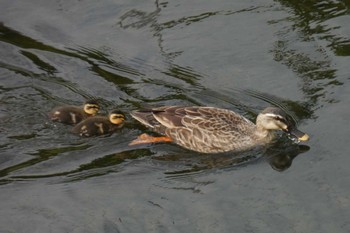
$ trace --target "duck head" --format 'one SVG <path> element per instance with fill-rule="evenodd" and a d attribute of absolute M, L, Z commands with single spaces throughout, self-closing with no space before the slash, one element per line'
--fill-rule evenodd
<path fill-rule="evenodd" d="M 84 112 L 88 114 L 93 116 L 97 114 L 99 112 L 100 108 L 99 103 L 98 105 L 97 101 L 93 100 L 89 100 L 84 103 Z"/>
<path fill-rule="evenodd" d="M 304 133 L 297 129 L 295 125 L 289 120 L 288 119 L 287 114 L 282 110 L 278 108 L 274 107 L 269 107 L 265 109 L 258 115 L 256 122 L 256 124 L 259 130 L 262 131 L 281 130 L 297 138 L 298 140 L 302 141 L 306 141 L 310 138 L 309 137 L 306 133 Z"/>
<path fill-rule="evenodd" d="M 109 119 L 112 124 L 117 124 L 115 125 L 123 124 L 125 120 L 125 117 L 124 113 L 119 110 L 113 110 L 109 115 Z"/>

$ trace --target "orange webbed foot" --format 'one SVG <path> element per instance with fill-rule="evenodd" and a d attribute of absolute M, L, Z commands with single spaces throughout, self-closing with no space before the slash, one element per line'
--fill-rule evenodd
<path fill-rule="evenodd" d="M 129 146 L 133 145 L 146 144 L 162 142 L 170 142 L 174 141 L 170 138 L 165 136 L 158 137 L 154 137 L 145 133 L 140 135 L 139 134 L 138 138 L 129 143 Z"/>

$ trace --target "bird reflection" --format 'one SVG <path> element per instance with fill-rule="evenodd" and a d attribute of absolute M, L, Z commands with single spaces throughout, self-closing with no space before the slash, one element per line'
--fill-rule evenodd
<path fill-rule="evenodd" d="M 185 152 L 184 153 L 166 154 L 161 156 L 153 157 L 153 161 L 163 161 L 170 162 L 175 161 L 177 162 L 175 170 L 166 171 L 166 174 L 171 175 L 183 175 L 189 173 L 197 172 L 215 168 L 227 168 L 244 166 L 248 164 L 264 162 L 268 162 L 273 170 L 282 172 L 290 168 L 294 159 L 300 154 L 310 150 L 310 146 L 296 144 L 286 145 L 286 143 L 279 143 L 277 146 L 276 143 L 265 149 L 265 153 L 263 148 L 255 148 L 254 150 L 238 153 L 206 154 L 199 154 L 195 155 Z"/>
<path fill-rule="evenodd" d="M 286 148 L 288 149 L 283 151 L 279 150 L 268 150 L 266 156 L 265 156 L 267 160 L 273 169 L 280 172 L 284 171 L 291 167 L 293 161 L 298 155 L 307 151 L 310 150 L 310 147 L 306 145 L 295 145 L 295 146 L 288 148 Z"/>

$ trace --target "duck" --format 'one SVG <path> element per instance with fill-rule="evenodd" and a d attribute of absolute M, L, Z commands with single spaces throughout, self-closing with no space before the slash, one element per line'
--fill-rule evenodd
<path fill-rule="evenodd" d="M 93 100 L 88 100 L 81 106 L 68 105 L 55 107 L 54 109 L 49 112 L 49 118 L 53 121 L 54 121 L 66 124 L 74 125 L 89 117 L 95 116 L 99 111 L 100 107 L 97 101 Z"/>
<path fill-rule="evenodd" d="M 108 116 L 96 116 L 88 118 L 79 123 L 72 128 L 72 133 L 77 134 L 84 137 L 98 136 L 101 135 L 110 134 L 121 128 L 124 125 L 125 121 L 125 115 L 119 110 L 114 110 L 110 112 Z"/>
<path fill-rule="evenodd" d="M 195 106 L 186 107 L 182 106 L 164 106 L 156 108 L 137 110 L 131 112 L 132 117 L 155 132 L 163 136 L 155 137 L 145 133 L 140 135 L 137 139 L 133 140 L 129 145 L 133 145 L 162 142 L 172 142 L 190 150 L 202 153 L 216 153 L 247 150 L 257 146 L 267 144 L 275 138 L 275 131 L 281 130 L 295 137 L 300 141 L 307 141 L 310 136 L 298 130 L 294 124 L 288 120 L 288 116 L 282 109 L 275 107 L 268 107 L 259 113 L 256 119 L 256 124 L 241 115 L 230 110 L 213 107 Z"/>

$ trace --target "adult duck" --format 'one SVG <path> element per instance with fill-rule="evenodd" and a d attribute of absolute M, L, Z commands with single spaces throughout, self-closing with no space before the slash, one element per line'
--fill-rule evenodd
<path fill-rule="evenodd" d="M 171 106 L 165 106 L 151 109 L 132 111 L 131 116 L 155 132 L 165 136 L 158 137 L 154 137 L 147 134 L 143 134 L 129 144 L 132 145 L 159 142 L 173 142 L 187 149 L 203 153 L 215 153 L 246 150 L 256 146 L 266 144 L 272 141 L 275 135 L 275 130 L 281 130 L 289 134 L 293 135 L 301 141 L 306 141 L 309 139 L 308 135 L 298 130 L 287 118 L 287 114 L 281 109 L 274 107 L 269 107 L 260 112 L 256 120 L 256 125 L 244 117 L 230 110 L 212 107 L 203 107 L 195 106 L 191 107 Z"/>

